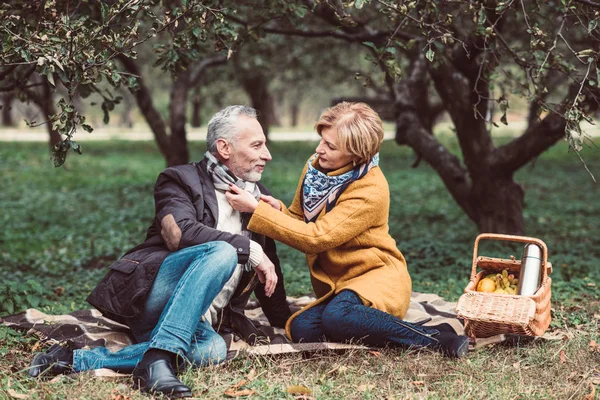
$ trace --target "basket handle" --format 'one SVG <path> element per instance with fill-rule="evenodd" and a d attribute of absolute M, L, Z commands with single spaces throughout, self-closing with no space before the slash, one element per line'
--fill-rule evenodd
<path fill-rule="evenodd" d="M 509 241 L 527 243 L 532 243 L 538 245 L 542 250 L 542 282 L 548 278 L 548 264 L 547 260 L 548 250 L 546 244 L 540 239 L 530 237 L 490 233 L 483 233 L 478 235 L 475 240 L 474 247 L 473 260 L 471 276 L 471 281 L 475 281 L 477 273 L 476 269 L 477 267 L 478 249 L 479 241 L 483 239 L 492 240 Z"/>

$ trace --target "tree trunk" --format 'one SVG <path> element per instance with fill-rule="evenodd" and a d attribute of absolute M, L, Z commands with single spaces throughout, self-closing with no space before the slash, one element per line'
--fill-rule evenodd
<path fill-rule="evenodd" d="M 475 221 L 480 232 L 522 235 L 525 233 L 523 216 L 523 211 L 525 192 L 521 185 L 513 181 L 512 177 L 507 178 L 491 179 L 485 179 L 473 185 L 470 198 L 471 207 L 477 215 Z"/>
<path fill-rule="evenodd" d="M 15 96 L 14 91 L 9 93 L 2 96 L 2 126 L 9 127 L 15 125 L 14 121 L 12 117 L 12 103 Z"/>
<path fill-rule="evenodd" d="M 291 123 L 291 127 L 296 127 L 298 123 L 298 119 L 300 107 L 298 103 L 293 101 L 290 107 Z"/>
<path fill-rule="evenodd" d="M 170 126 L 171 130 L 170 141 L 170 157 L 168 161 L 170 166 L 185 164 L 189 162 L 189 153 L 185 126 L 186 120 L 187 96 L 189 79 L 187 72 L 181 72 L 174 80 L 171 93 L 170 106 Z"/>
<path fill-rule="evenodd" d="M 44 79 L 42 79 L 41 94 L 36 101 L 34 100 L 42 110 L 46 118 L 49 119 L 52 115 L 56 114 L 56 108 L 54 103 L 53 98 L 52 92 L 50 88 L 50 84 Z M 49 136 L 49 145 L 51 149 L 58 143 L 62 140 L 62 138 L 56 129 L 52 129 L 52 123 L 48 122 L 46 125 Z"/>
<path fill-rule="evenodd" d="M 202 99 L 199 95 L 195 95 L 192 101 L 192 113 L 191 126 L 195 128 L 197 128 L 201 127 L 202 122 L 201 111 L 203 103 Z"/>
<path fill-rule="evenodd" d="M 262 127 L 265 135 L 268 139 L 270 125 L 277 120 L 276 115 L 274 101 L 272 96 L 268 88 L 269 81 L 263 74 L 244 74 L 240 78 L 244 89 L 250 97 L 253 106 L 258 112 L 258 120 Z"/>
<path fill-rule="evenodd" d="M 130 93 L 129 93 L 122 89 L 123 99 L 123 110 L 121 115 L 120 126 L 124 126 L 130 129 L 133 127 L 133 121 L 131 116 L 133 109 L 133 105 Z"/>
<path fill-rule="evenodd" d="M 170 142 L 165 121 L 153 104 L 150 91 L 143 81 L 143 78 L 138 79 L 138 90 L 132 91 L 141 112 L 154 135 L 155 140 L 168 165 L 173 165 L 170 154 Z M 127 71 L 136 76 L 142 77 L 141 71 L 135 61 L 123 55 L 117 57 L 121 62 Z"/>

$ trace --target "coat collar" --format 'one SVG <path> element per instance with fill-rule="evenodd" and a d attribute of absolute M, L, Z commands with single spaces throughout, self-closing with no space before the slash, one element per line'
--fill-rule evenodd
<path fill-rule="evenodd" d="M 204 158 L 200 163 L 197 164 L 197 167 L 202 187 L 202 192 L 204 197 L 204 201 L 210 210 L 214 217 L 215 223 L 218 223 L 219 212 L 218 209 L 218 203 L 215 192 L 216 190 L 213 184 L 212 178 L 210 176 L 207 171 L 207 163 Z"/>

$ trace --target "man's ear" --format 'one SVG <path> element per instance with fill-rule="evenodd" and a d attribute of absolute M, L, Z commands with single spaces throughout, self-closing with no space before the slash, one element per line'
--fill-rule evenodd
<path fill-rule="evenodd" d="M 230 143 L 226 140 L 222 138 L 218 138 L 216 142 L 217 151 L 219 155 L 220 155 L 222 159 L 227 160 L 231 157 L 232 147 Z"/>

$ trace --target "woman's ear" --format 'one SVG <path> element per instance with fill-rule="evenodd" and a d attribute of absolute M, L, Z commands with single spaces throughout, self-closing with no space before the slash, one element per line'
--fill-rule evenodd
<path fill-rule="evenodd" d="M 216 142 L 217 151 L 219 155 L 220 155 L 222 159 L 227 160 L 231 157 L 232 147 L 230 143 L 226 140 L 222 138 L 218 138 Z"/>

